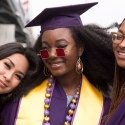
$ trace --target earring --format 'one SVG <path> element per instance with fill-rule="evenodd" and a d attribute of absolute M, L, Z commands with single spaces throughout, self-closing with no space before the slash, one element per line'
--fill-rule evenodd
<path fill-rule="evenodd" d="M 51 74 L 51 73 L 46 66 L 44 66 L 44 70 L 43 71 L 45 76 L 50 76 Z"/>
<path fill-rule="evenodd" d="M 76 64 L 76 71 L 79 75 L 80 74 L 83 72 L 83 64 L 80 58 L 80 56 Z"/>

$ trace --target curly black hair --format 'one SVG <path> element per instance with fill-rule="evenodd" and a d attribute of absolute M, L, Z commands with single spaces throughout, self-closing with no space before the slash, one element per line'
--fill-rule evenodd
<path fill-rule="evenodd" d="M 94 24 L 90 24 L 78 27 L 70 27 L 68 28 L 74 40 L 78 46 L 80 45 L 84 46 L 85 44 L 85 48 L 82 57 L 81 55 L 81 59 L 83 62 L 84 68 L 84 72 L 83 72 L 87 78 L 91 83 L 93 85 L 97 88 L 103 93 L 108 96 L 109 96 L 110 90 L 110 84 L 111 86 L 113 82 L 114 72 L 114 64 L 115 60 L 112 48 L 112 42 L 110 33 L 108 30 L 115 27 L 118 27 L 118 25 L 119 24 L 115 23 L 106 28 L 102 28 L 101 26 Z M 36 53 L 40 53 L 39 52 L 42 46 L 42 44 L 41 40 L 42 34 L 40 34 L 33 48 L 35 49 Z M 40 83 L 39 84 L 45 79 L 47 78 L 43 73 L 44 64 L 41 59 L 40 57 L 39 57 L 41 61 L 41 71 L 38 76 L 37 79 Z M 38 86 L 38 83 L 37 84 Z"/>
<path fill-rule="evenodd" d="M 83 27 L 71 28 L 70 29 L 72 36 L 73 36 L 76 43 L 82 44 L 84 41 L 85 46 L 83 54 L 81 57 L 81 59 L 83 62 L 84 68 L 84 72 L 83 72 L 87 78 L 90 82 L 92 84 L 102 92 L 106 95 L 109 96 L 110 92 L 109 86 L 112 85 L 113 81 L 114 73 L 114 54 L 112 48 L 112 43 L 111 36 L 109 32 L 107 32 L 107 28 L 104 29 L 94 24 L 90 24 L 92 25 L 87 25 Z"/>

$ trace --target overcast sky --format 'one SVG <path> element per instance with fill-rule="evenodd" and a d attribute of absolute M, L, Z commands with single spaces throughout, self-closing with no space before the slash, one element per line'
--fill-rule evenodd
<path fill-rule="evenodd" d="M 81 18 L 83 22 L 83 24 L 94 23 L 98 24 L 102 26 L 107 26 L 114 22 L 116 22 L 121 23 L 121 22 L 125 16 L 125 7 L 124 0 L 92 0 L 28 0 L 30 1 L 29 5 L 30 9 L 30 20 L 31 20 L 44 9 L 48 7 L 61 6 L 65 5 L 80 4 L 87 2 L 98 2 L 98 4 L 93 7 L 89 10 L 83 14 L 82 13 Z M 41 30 L 37 27 L 35 28 L 33 28 L 35 37 L 37 37 L 39 34 L 39 30 Z"/>

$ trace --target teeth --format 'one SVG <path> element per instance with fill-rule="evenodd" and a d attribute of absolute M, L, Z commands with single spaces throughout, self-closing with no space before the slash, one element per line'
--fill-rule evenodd
<path fill-rule="evenodd" d="M 58 66 L 63 63 L 61 61 L 60 63 L 53 64 L 51 65 L 55 66 L 53 65 Z"/>
<path fill-rule="evenodd" d="M 125 56 L 125 53 L 123 53 L 119 52 L 119 55 Z"/>

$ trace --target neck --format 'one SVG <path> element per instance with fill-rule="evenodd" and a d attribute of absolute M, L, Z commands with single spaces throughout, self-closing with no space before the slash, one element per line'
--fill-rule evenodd
<path fill-rule="evenodd" d="M 59 77 L 56 77 L 57 81 L 61 84 L 66 94 L 71 93 L 68 95 L 72 95 L 76 92 L 75 91 L 79 85 L 80 83 L 80 79 L 81 75 L 80 75 L 76 73 L 77 74 L 70 75 L 72 74 L 68 75 Z"/>

